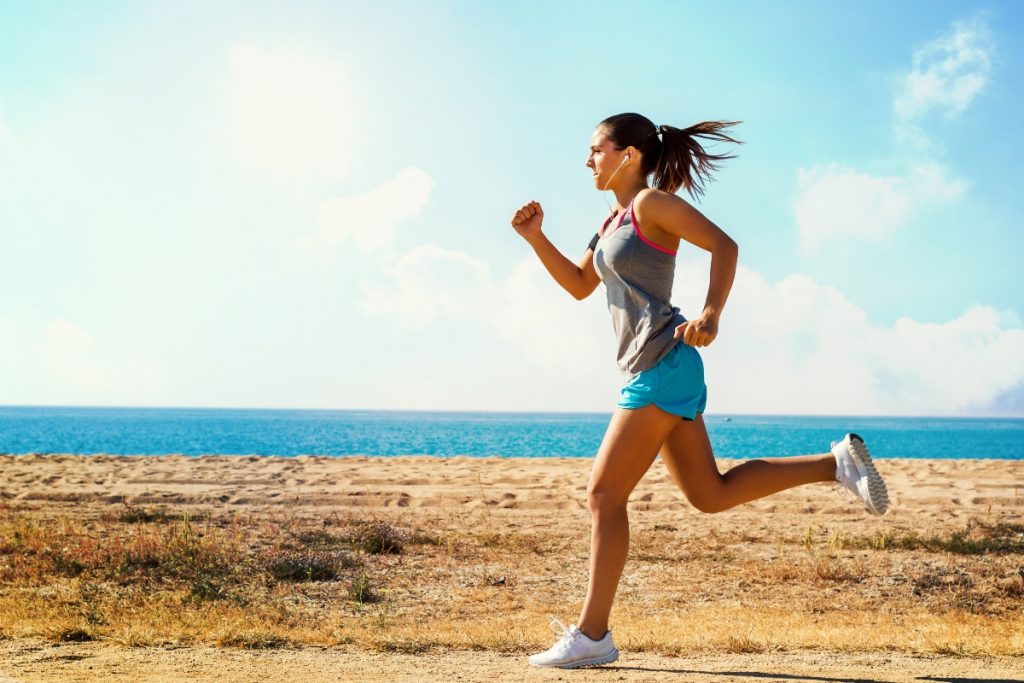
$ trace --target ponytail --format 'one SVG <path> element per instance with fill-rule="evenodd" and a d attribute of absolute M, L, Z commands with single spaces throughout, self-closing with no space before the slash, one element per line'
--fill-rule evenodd
<path fill-rule="evenodd" d="M 644 178 L 653 175 L 653 186 L 670 193 L 676 193 L 681 187 L 686 189 L 694 199 L 704 192 L 704 181 L 713 181 L 711 171 L 718 170 L 716 161 L 735 158 L 735 155 L 718 155 L 707 153 L 698 141 L 698 137 L 743 144 L 722 132 L 725 128 L 742 122 L 738 121 L 706 121 L 681 129 L 666 125 L 656 126 L 647 118 L 635 113 L 614 115 L 600 123 L 607 137 L 615 143 L 616 149 L 623 149 L 631 145 L 637 148 L 642 156 L 641 174 Z"/>

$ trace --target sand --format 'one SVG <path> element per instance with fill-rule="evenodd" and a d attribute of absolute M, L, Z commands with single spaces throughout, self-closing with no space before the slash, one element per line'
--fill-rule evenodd
<path fill-rule="evenodd" d="M 521 656 L 498 653 L 459 651 L 413 655 L 356 651 L 346 648 L 308 648 L 253 652 L 204 647 L 183 649 L 119 648 L 90 643 L 54 645 L 40 641 L 0 642 L 0 655 L 7 671 L 23 671 L 6 677 L 0 668 L 0 683 L 15 681 L 150 681 L 164 683 L 183 681 L 215 681 L 219 683 L 294 680 L 304 683 L 363 681 L 376 683 L 442 681 L 491 682 L 518 681 L 569 681 L 587 683 L 602 681 L 674 681 L 690 683 L 735 683 L 765 680 L 784 682 L 828 681 L 918 683 L 922 680 L 955 680 L 964 683 L 1017 683 L 1024 678 L 1024 665 L 1010 658 L 960 658 L 904 655 L 896 653 L 849 654 L 818 652 L 667 657 L 649 653 L 631 654 L 608 666 L 573 670 L 539 669 L 525 665 Z"/>
<path fill-rule="evenodd" d="M 0 455 L 0 503 L 41 516 L 69 516 L 126 504 L 187 509 L 263 511 L 282 508 L 308 521 L 339 512 L 386 519 L 403 526 L 462 531 L 475 525 L 563 536 L 585 551 L 590 527 L 584 495 L 592 459 L 369 457 L 136 456 Z M 905 652 L 847 652 L 836 650 L 661 655 L 643 648 L 631 653 L 625 636 L 620 643 L 622 658 L 612 666 L 582 671 L 536 670 L 525 664 L 525 654 L 440 647 L 420 654 L 385 652 L 350 645 L 290 647 L 260 651 L 220 647 L 131 647 L 107 642 L 57 643 L 39 637 L 16 637 L 0 640 L 0 681 L 73 680 L 271 680 L 298 675 L 305 681 L 498 680 L 611 680 L 748 681 L 761 678 L 908 681 L 927 676 L 1024 680 L 1024 665 L 1012 657 L 973 657 Z M 799 487 L 712 516 L 688 505 L 658 460 L 635 491 L 630 504 L 631 522 L 638 535 L 658 528 L 694 538 L 741 532 L 800 538 L 811 525 L 869 535 L 876 531 L 909 530 L 938 535 L 960 529 L 969 518 L 1020 523 L 1024 506 L 1024 462 L 996 460 L 887 460 L 877 461 L 890 489 L 891 511 L 883 517 L 868 517 L 857 501 L 825 483 Z M 619 600 L 631 601 L 636 585 L 646 580 L 631 556 Z M 722 459 L 718 465 L 723 472 L 739 462 Z M 576 615 L 561 611 L 568 624 Z M 577 605 L 582 593 L 567 600 Z"/>

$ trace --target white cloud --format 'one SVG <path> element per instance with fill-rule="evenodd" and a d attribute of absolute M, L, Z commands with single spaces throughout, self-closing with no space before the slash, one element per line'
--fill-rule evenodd
<path fill-rule="evenodd" d="M 393 243 L 396 225 L 420 213 L 428 202 L 434 183 L 431 175 L 416 167 L 404 168 L 394 179 L 387 179 L 382 185 L 367 192 L 342 198 L 329 199 L 322 204 L 318 213 L 318 232 L 299 241 L 299 246 L 311 252 L 324 247 L 331 248 L 349 239 L 365 252 L 389 246 Z"/>
<path fill-rule="evenodd" d="M 871 323 L 866 313 L 833 288 L 821 285 L 805 275 L 793 274 L 772 285 L 758 273 L 740 265 L 718 339 L 703 352 L 708 375 L 709 409 L 722 412 L 861 414 L 959 414 L 990 403 L 998 395 L 1024 383 L 1024 330 L 1017 315 L 983 306 L 973 307 L 946 323 L 924 323 L 903 317 L 890 326 Z M 697 261 L 682 265 L 690 274 L 689 289 L 707 285 L 707 265 Z"/>
<path fill-rule="evenodd" d="M 17 318 L 0 316 L 0 404 L 81 404 L 102 405 L 133 404 L 141 399 L 157 404 L 169 380 L 169 370 L 149 354 L 133 349 L 126 349 L 107 339 L 98 340 L 94 334 L 75 322 L 67 319 L 45 320 L 31 314 Z"/>
<path fill-rule="evenodd" d="M 873 323 L 866 312 L 836 290 L 797 273 L 772 284 L 758 273 L 740 265 L 716 342 L 702 350 L 709 388 L 709 410 L 718 413 L 859 414 L 969 414 L 975 410 L 999 411 L 993 402 L 1024 385 L 1024 330 L 1017 315 L 977 305 L 951 321 L 931 324 L 903 317 L 890 326 Z M 408 325 L 409 315 L 419 327 L 429 326 L 444 313 L 478 321 L 480 333 L 495 335 L 516 351 L 501 356 L 509 377 L 543 377 L 544 386 L 571 386 L 571 396 L 536 396 L 537 382 L 526 381 L 481 398 L 481 407 L 494 409 L 543 405 L 546 409 L 611 411 L 621 379 L 615 368 L 615 346 L 602 287 L 581 304 L 562 291 L 533 257 L 521 261 L 503 282 L 494 282 L 485 264 L 464 253 L 444 251 L 433 245 L 421 245 L 401 258 L 388 274 L 395 280 L 392 295 L 370 297 L 369 310 L 394 317 L 397 325 Z M 681 258 L 672 299 L 689 318 L 698 315 L 708 285 L 709 257 Z M 436 369 L 424 364 L 406 386 L 444 384 Z M 432 406 L 432 397 L 408 395 L 409 402 Z"/>
<path fill-rule="evenodd" d="M 615 365 L 615 345 L 602 287 L 581 303 L 560 288 L 534 257 L 517 262 L 509 276 L 498 282 L 486 264 L 463 252 L 446 250 L 426 243 L 397 258 L 383 271 L 390 281 L 386 288 L 362 284 L 362 308 L 367 312 L 391 318 L 396 328 L 426 328 L 434 323 L 447 325 L 450 331 L 453 317 L 462 325 L 469 324 L 491 344 L 496 361 L 486 367 L 464 369 L 483 389 L 463 388 L 474 395 L 471 409 L 554 410 L 607 411 L 617 395 L 620 377 Z M 453 383 L 444 370 L 424 363 L 416 376 L 403 376 L 403 401 L 408 405 L 435 406 L 445 392 L 416 395 L 417 387 L 442 387 Z M 573 396 L 559 396 L 556 387 L 572 386 Z"/>
<path fill-rule="evenodd" d="M 1011 312 L 1001 312 L 987 306 L 973 306 L 956 319 L 941 324 L 923 323 L 907 318 L 898 319 L 894 326 L 868 340 L 869 350 L 880 359 L 878 377 L 881 388 L 897 403 L 916 406 L 919 412 L 956 412 L 974 405 L 987 405 L 995 397 L 1024 383 L 1024 331 L 1019 318 Z"/>
<path fill-rule="evenodd" d="M 424 328 L 443 315 L 465 316 L 479 321 L 485 331 L 511 341 L 537 368 L 571 368 L 582 372 L 591 371 L 615 351 L 613 333 L 608 319 L 603 287 L 599 286 L 592 297 L 579 302 L 557 285 L 536 258 L 526 258 L 517 263 L 505 281 L 496 282 L 486 264 L 464 252 L 444 249 L 433 244 L 421 244 L 381 268 L 389 283 L 382 287 L 363 282 L 361 308 L 371 314 L 389 315 L 401 310 L 400 325 Z"/>
<path fill-rule="evenodd" d="M 918 159 L 904 175 L 874 176 L 834 163 L 797 171 L 797 195 L 793 204 L 802 245 L 813 250 L 831 238 L 853 236 L 877 240 L 900 228 L 921 208 L 956 200 L 968 190 L 968 182 L 957 177 L 943 164 Z M 940 110 L 949 118 L 962 113 L 985 85 L 994 48 L 981 16 L 965 22 L 954 22 L 950 32 L 914 50 L 911 70 L 899 77 L 899 89 L 893 100 L 896 140 L 907 144 L 918 155 L 936 151 L 938 144 L 931 139 L 919 123 L 931 110 Z"/>
<path fill-rule="evenodd" d="M 947 119 L 960 115 L 984 88 L 987 82 L 994 45 L 984 21 L 980 16 L 968 21 L 956 21 L 949 32 L 915 50 L 912 59 L 912 69 L 899 77 L 899 90 L 894 98 L 895 126 L 896 139 L 924 151 L 934 148 L 934 143 L 916 122 L 933 110 L 941 111 Z"/>
<path fill-rule="evenodd" d="M 250 45 L 236 45 L 230 51 L 229 57 L 233 73 L 227 94 L 227 112 L 230 135 L 240 156 L 260 169 L 296 181 L 320 174 L 334 176 L 345 172 L 351 164 L 351 147 L 355 139 L 355 107 L 357 88 L 339 64 L 295 49 L 264 50 Z"/>
<path fill-rule="evenodd" d="M 20 340 L 22 333 L 22 326 L 14 319 L 0 314 L 0 382 L 11 373 L 18 363 L 15 353 L 20 347 Z"/>
<path fill-rule="evenodd" d="M 979 18 L 967 22 L 955 21 L 950 32 L 913 51 L 912 68 L 903 78 L 902 89 L 894 100 L 894 107 L 898 120 L 911 120 L 921 117 L 933 109 L 942 110 L 948 117 L 961 114 L 987 83 L 993 47 L 987 28 Z"/>
<path fill-rule="evenodd" d="M 866 174 L 835 164 L 797 170 L 797 195 L 793 205 L 802 245 L 814 249 L 830 238 L 855 235 L 872 239 L 880 239 L 903 226 L 917 209 L 934 204 L 955 201 L 967 190 L 968 182 L 951 176 L 947 167 L 936 163 L 920 163 L 912 166 L 906 175 L 879 177 Z"/>
<path fill-rule="evenodd" d="M 446 250 L 434 244 L 421 244 L 405 254 L 393 257 L 392 262 L 383 266 L 383 272 L 391 281 L 386 287 L 378 287 L 363 283 L 361 307 L 367 312 L 391 316 L 402 327 L 423 327 L 439 315 L 475 314 L 487 311 L 492 297 L 493 286 L 488 266 L 463 252 Z"/>
<path fill-rule="evenodd" d="M 616 347 L 605 301 L 605 292 L 602 285 L 589 297 L 580 302 L 560 288 L 536 257 L 529 257 L 519 262 L 505 281 L 499 285 L 500 295 L 491 308 L 490 323 L 501 337 L 512 342 L 534 366 L 548 370 L 559 368 L 576 376 L 578 386 L 589 386 L 595 377 L 602 377 L 597 368 L 607 368 L 601 387 L 612 388 L 607 381 L 613 375 Z"/>
<path fill-rule="evenodd" d="M 66 320 L 56 320 L 47 325 L 42 342 L 41 359 L 44 367 L 63 384 L 92 391 L 105 389 L 110 382 L 107 373 L 95 359 L 95 344 L 92 335 L 78 325 Z"/>
<path fill-rule="evenodd" d="M 8 126 L 4 120 L 3 111 L 3 101 L 0 99 L 0 146 L 7 145 L 13 143 L 15 139 L 14 131 Z"/>

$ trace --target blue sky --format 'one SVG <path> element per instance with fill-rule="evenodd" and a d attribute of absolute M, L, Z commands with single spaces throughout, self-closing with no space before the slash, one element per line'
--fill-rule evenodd
<path fill-rule="evenodd" d="M 7 3 L 0 12 L 0 403 L 506 410 L 612 410 L 620 383 L 603 289 L 579 303 L 557 288 L 507 222 L 518 206 L 534 198 L 543 204 L 546 234 L 575 261 L 608 210 L 584 165 L 593 126 L 610 114 L 637 110 L 658 123 L 685 126 L 703 120 L 736 120 L 741 146 L 712 146 L 731 153 L 698 207 L 740 244 L 740 269 L 715 343 L 704 350 L 711 412 L 870 414 L 1024 414 L 1024 289 L 1017 261 L 1024 250 L 1016 150 L 1021 149 L 1024 8 L 1018 3 L 649 3 L 642 12 L 611 3 L 241 3 Z M 697 315 L 707 289 L 707 254 L 683 245 L 672 302 Z"/>

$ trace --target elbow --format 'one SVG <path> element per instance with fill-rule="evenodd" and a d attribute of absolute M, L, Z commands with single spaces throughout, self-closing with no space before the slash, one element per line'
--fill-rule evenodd
<path fill-rule="evenodd" d="M 591 295 L 596 288 L 596 285 L 591 285 L 585 282 L 581 282 L 579 286 L 570 291 L 570 294 L 578 301 L 582 301 Z"/>
<path fill-rule="evenodd" d="M 728 254 L 734 259 L 738 259 L 738 244 L 728 236 L 725 236 L 719 244 L 717 250 L 724 254 Z"/>
<path fill-rule="evenodd" d="M 571 289 L 567 289 L 576 301 L 581 301 L 587 297 L 591 293 L 587 290 L 586 281 L 582 269 L 578 269 L 576 280 L 573 281 L 573 285 Z"/>

